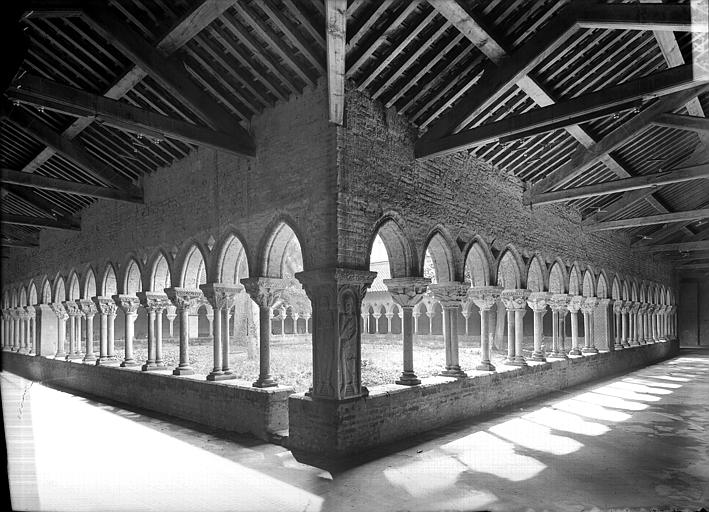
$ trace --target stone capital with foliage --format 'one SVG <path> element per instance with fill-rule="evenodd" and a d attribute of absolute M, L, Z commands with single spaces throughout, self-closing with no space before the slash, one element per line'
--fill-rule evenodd
<path fill-rule="evenodd" d="M 531 293 L 528 289 L 509 289 L 507 290 L 503 290 L 500 297 L 505 307 L 508 311 L 525 311 L 527 306 L 527 300 Z"/>
<path fill-rule="evenodd" d="M 111 298 L 107 297 L 97 296 L 99 297 L 92 297 L 92 301 L 96 304 L 99 311 L 102 315 L 115 315 L 117 311 L 117 306 Z"/>
<path fill-rule="evenodd" d="M 527 305 L 535 312 L 545 312 L 548 305 L 548 301 L 551 295 L 550 293 L 546 292 L 532 292 L 527 299 Z"/>
<path fill-rule="evenodd" d="M 98 309 L 96 305 L 92 300 L 88 299 L 80 299 L 76 301 L 76 302 L 83 313 L 88 317 L 93 317 L 98 313 Z"/>
<path fill-rule="evenodd" d="M 237 294 L 238 294 L 245 290 L 243 285 L 230 285 L 218 283 L 200 284 L 200 288 L 209 303 L 215 310 L 224 309 L 231 309 L 234 305 Z"/>
<path fill-rule="evenodd" d="M 450 281 L 451 282 L 436 283 L 430 284 L 428 287 L 434 298 L 439 301 L 442 307 L 447 308 L 460 306 L 468 297 L 468 292 L 470 288 L 469 284 L 464 282 Z"/>
<path fill-rule="evenodd" d="M 383 280 L 386 286 L 393 299 L 399 306 L 403 307 L 412 308 L 418 304 L 423 298 L 431 282 L 430 278 L 414 277 L 402 277 Z"/>
<path fill-rule="evenodd" d="M 126 315 L 133 314 L 137 314 L 138 308 L 140 304 L 138 297 L 133 295 L 121 294 L 113 295 L 112 297 L 116 303 L 123 311 Z"/>

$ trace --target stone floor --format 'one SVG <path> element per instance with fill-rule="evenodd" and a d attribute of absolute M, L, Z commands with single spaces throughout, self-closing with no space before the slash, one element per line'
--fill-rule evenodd
<path fill-rule="evenodd" d="M 87 511 L 127 510 L 180 511 L 239 510 L 250 511 L 413 510 L 587 510 L 617 508 L 627 509 L 696 510 L 709 503 L 709 350 L 684 350 L 677 358 L 618 377 L 575 388 L 489 416 L 440 429 L 339 466 L 321 462 L 320 467 L 299 463 L 287 449 L 248 438 L 195 430 L 195 426 L 156 417 L 60 392 L 4 372 L 0 376 L 12 506 L 16 510 Z"/>

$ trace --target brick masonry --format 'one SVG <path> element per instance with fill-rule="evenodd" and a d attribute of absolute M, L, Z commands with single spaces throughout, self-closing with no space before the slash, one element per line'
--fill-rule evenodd
<path fill-rule="evenodd" d="M 313 400 L 301 394 L 291 396 L 289 400 L 290 434 L 288 447 L 296 453 L 317 453 L 336 457 L 349 455 L 421 433 L 452 422 L 472 417 L 555 391 L 652 363 L 676 355 L 680 349 L 677 340 L 640 346 L 616 352 L 604 352 L 590 356 L 557 361 L 496 373 L 479 375 L 459 380 L 443 377 L 424 378 L 420 386 L 409 387 L 392 385 L 371 388 L 369 397 L 348 402 Z"/>

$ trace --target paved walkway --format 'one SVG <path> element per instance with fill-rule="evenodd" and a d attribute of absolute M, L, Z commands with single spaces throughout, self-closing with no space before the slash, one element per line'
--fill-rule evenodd
<path fill-rule="evenodd" d="M 177 511 L 242 510 L 246 511 L 419 510 L 589 510 L 619 507 L 632 509 L 693 510 L 709 505 L 709 351 L 683 351 L 679 357 L 620 377 L 576 388 L 474 421 L 443 428 L 354 462 L 347 468 L 325 470 L 297 462 L 287 449 L 247 438 L 200 432 L 183 423 L 175 423 L 57 391 L 4 372 L 0 376 L 12 503 L 14 510 L 89 511 Z"/>

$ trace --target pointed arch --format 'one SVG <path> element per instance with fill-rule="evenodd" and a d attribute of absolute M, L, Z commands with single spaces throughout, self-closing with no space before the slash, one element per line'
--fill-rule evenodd
<path fill-rule="evenodd" d="M 465 280 L 470 282 L 472 286 L 490 286 L 494 279 L 492 262 L 496 261 L 495 260 L 487 243 L 479 236 L 475 236 L 467 248 L 465 260 Z"/>
<path fill-rule="evenodd" d="M 179 258 L 182 263 L 179 279 L 179 286 L 192 289 L 199 289 L 199 284 L 204 284 L 208 283 L 207 276 L 206 259 L 204 251 L 198 243 L 194 242 L 188 246 L 183 258 Z"/>
<path fill-rule="evenodd" d="M 579 296 L 583 294 L 583 275 L 577 262 L 574 262 L 569 273 L 569 281 L 568 292 L 570 295 Z"/>
<path fill-rule="evenodd" d="M 612 288 L 612 299 L 617 300 L 621 300 L 623 299 L 622 294 L 622 287 L 621 282 L 618 276 L 616 274 L 613 279 Z"/>
<path fill-rule="evenodd" d="M 631 279 L 629 287 L 630 287 L 630 300 L 638 302 L 639 298 L 638 287 L 636 282 L 635 279 Z"/>
<path fill-rule="evenodd" d="M 134 256 L 131 256 L 123 267 L 122 290 L 124 294 L 134 295 L 138 292 L 142 291 L 142 273 L 140 264 Z"/>
<path fill-rule="evenodd" d="M 524 261 L 519 253 L 512 245 L 508 245 L 505 250 L 501 253 L 497 263 L 496 280 L 497 285 L 507 289 L 518 289 L 524 286 L 523 279 L 523 273 L 521 269 L 525 268 Z"/>
<path fill-rule="evenodd" d="M 646 281 L 641 281 L 639 289 L 639 300 L 644 303 L 648 302 L 648 286 Z"/>
<path fill-rule="evenodd" d="M 85 273 L 82 298 L 86 299 L 90 299 L 92 297 L 97 296 L 98 291 L 97 288 L 97 282 L 95 273 L 93 267 L 89 266 Z"/>
<path fill-rule="evenodd" d="M 162 293 L 165 288 L 169 288 L 172 286 L 171 271 L 169 256 L 161 249 L 154 255 L 148 268 L 150 269 L 148 287 L 150 291 Z"/>
<path fill-rule="evenodd" d="M 67 298 L 65 285 L 63 277 L 58 274 L 55 278 L 54 284 L 52 288 L 54 292 L 52 299 L 53 303 L 59 303 L 65 301 Z"/>
<path fill-rule="evenodd" d="M 302 245 L 298 235 L 289 222 L 281 219 L 275 226 L 265 239 L 260 259 L 263 272 L 266 277 L 283 278 L 293 278 L 296 273 L 303 270 L 303 258 Z"/>
<path fill-rule="evenodd" d="M 585 297 L 592 297 L 596 296 L 596 288 L 595 284 L 596 282 L 595 277 L 591 269 L 587 268 L 583 273 L 582 294 Z"/>
<path fill-rule="evenodd" d="M 367 255 L 367 262 L 368 266 L 372 263 L 370 262 L 372 251 L 376 238 L 379 237 L 385 247 L 388 259 L 391 278 L 411 276 L 417 271 L 418 266 L 416 263 L 417 259 L 414 247 L 410 240 L 406 235 L 403 227 L 403 221 L 395 213 L 389 213 L 381 218 L 376 222 L 370 238 Z"/>
<path fill-rule="evenodd" d="M 26 287 L 23 284 L 20 289 L 19 296 L 19 300 L 18 305 L 20 306 L 24 306 L 28 305 L 28 296 Z"/>
<path fill-rule="evenodd" d="M 52 286 L 50 282 L 46 276 L 43 279 L 43 283 L 41 287 L 41 304 L 48 304 L 52 303 Z"/>
<path fill-rule="evenodd" d="M 114 266 L 111 262 L 107 262 L 102 279 L 100 292 L 102 296 L 110 297 L 114 295 L 118 294 L 118 287 L 117 274 Z"/>
<path fill-rule="evenodd" d="M 426 271 L 433 274 L 432 282 L 448 282 L 456 280 L 458 276 L 457 267 L 457 259 L 450 242 L 450 238 L 443 228 L 437 227 L 429 235 L 423 251 L 424 257 L 420 271 L 420 275 L 427 277 Z"/>
<path fill-rule="evenodd" d="M 540 255 L 535 254 L 529 262 L 526 274 L 526 288 L 533 292 L 541 292 L 546 290 L 548 285 L 546 273 L 546 267 Z"/>
<path fill-rule="evenodd" d="M 560 294 L 568 293 L 568 288 L 569 278 L 564 264 L 558 259 L 556 259 L 551 267 L 549 275 L 549 290 L 551 293 Z"/>
<path fill-rule="evenodd" d="M 80 280 L 78 275 L 76 271 L 72 270 L 69 275 L 68 281 L 67 300 L 73 301 L 81 298 L 81 291 Z"/>
<path fill-rule="evenodd" d="M 249 254 L 241 236 L 235 230 L 231 230 L 219 245 L 217 253 L 216 268 L 214 273 L 217 282 L 228 284 L 240 284 L 240 280 L 249 277 Z"/>
<path fill-rule="evenodd" d="M 624 300 L 631 300 L 630 289 L 627 279 L 623 279 L 621 282 L 621 298 Z"/>
<path fill-rule="evenodd" d="M 11 294 L 11 307 L 17 307 L 19 302 L 19 298 L 17 289 L 13 287 Z"/>
<path fill-rule="evenodd" d="M 2 305 L 3 309 L 7 309 L 7 308 L 11 307 L 11 302 L 10 293 L 8 289 L 5 289 L 3 293 Z"/>
<path fill-rule="evenodd" d="M 28 305 L 35 305 L 39 303 L 37 293 L 37 291 L 34 280 L 32 280 L 29 285 L 28 292 Z"/>
<path fill-rule="evenodd" d="M 608 280 L 605 271 L 601 270 L 598 277 L 596 288 L 596 295 L 598 298 L 605 299 L 609 298 Z"/>

